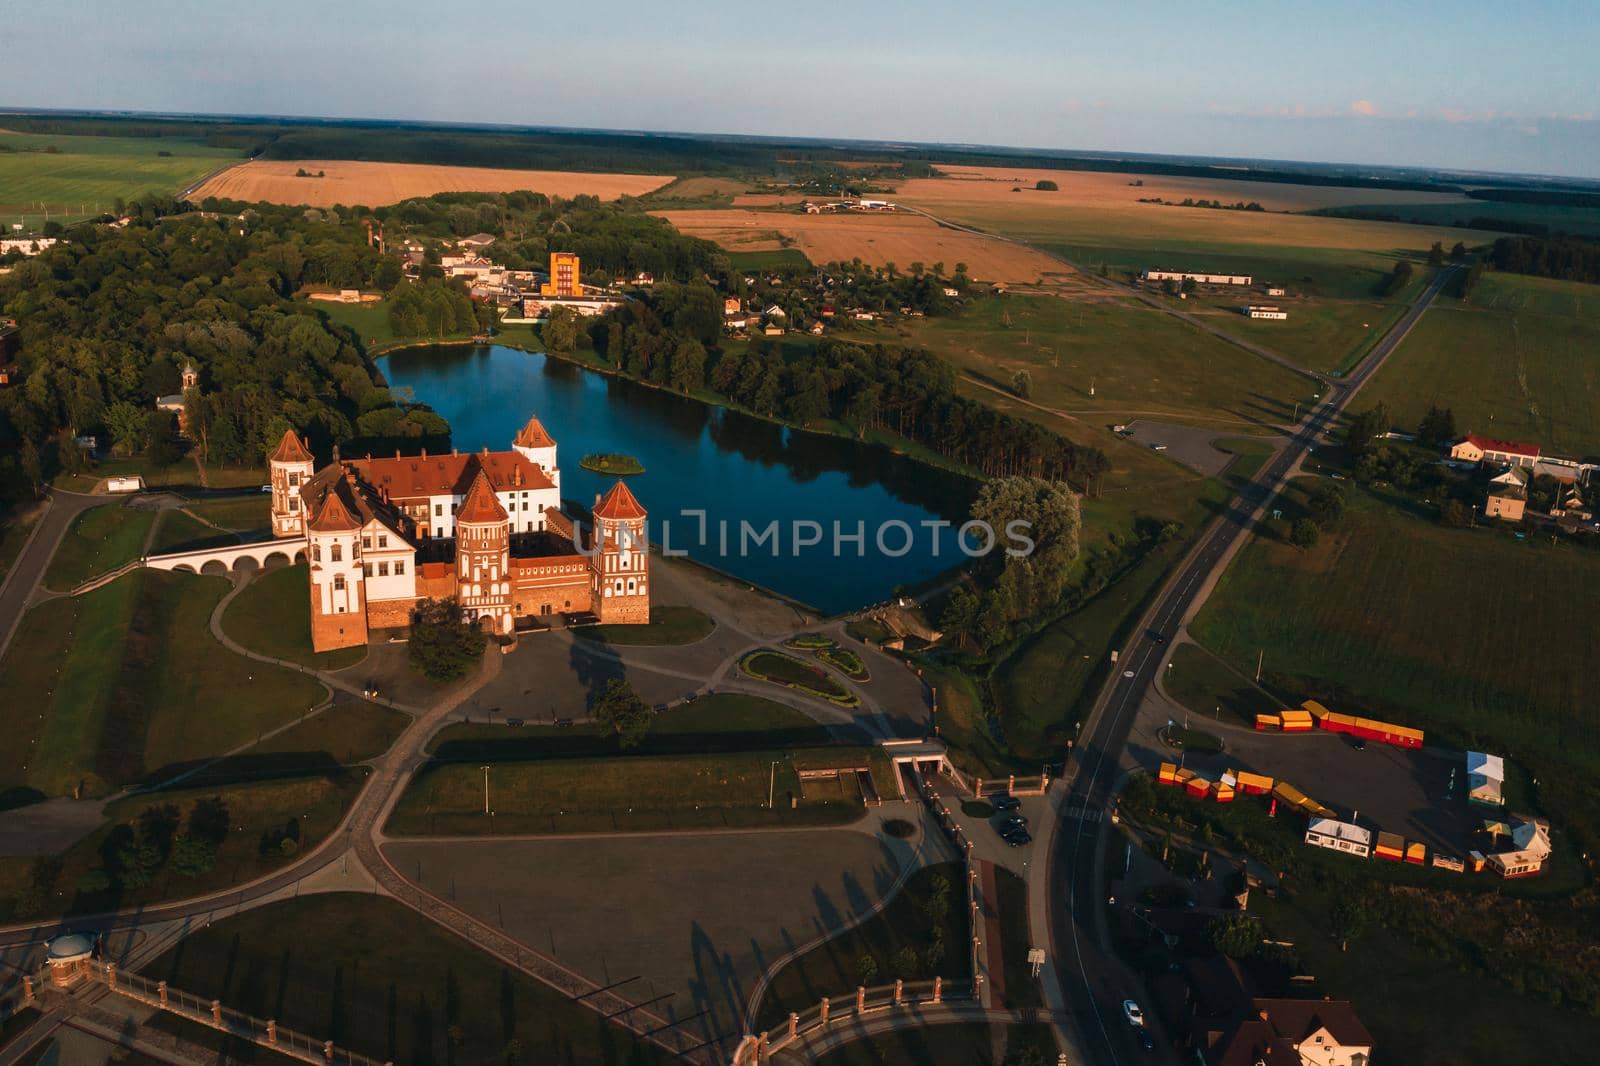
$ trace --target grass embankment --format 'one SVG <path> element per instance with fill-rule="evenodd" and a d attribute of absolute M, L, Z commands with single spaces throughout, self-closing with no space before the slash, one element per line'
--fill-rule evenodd
<path fill-rule="evenodd" d="M 10 513 L 0 525 L 0 581 L 3 581 L 27 542 L 34 526 L 44 512 L 40 507 L 29 507 L 22 513 Z"/>
<path fill-rule="evenodd" d="M 1275 451 L 1274 445 L 1267 441 L 1254 438 L 1224 438 L 1213 442 L 1216 449 L 1234 456 L 1222 472 L 1223 477 L 1236 488 L 1250 481 Z"/>
<path fill-rule="evenodd" d="M 257 653 L 326 670 L 338 670 L 360 661 L 368 654 L 365 647 L 346 648 L 322 653 L 314 653 L 311 639 L 307 565 L 301 563 L 256 574 L 228 607 L 222 618 L 224 632 L 240 645 Z"/>
<path fill-rule="evenodd" d="M 140 476 L 147 488 L 194 489 L 202 486 L 200 467 L 192 456 L 186 456 L 169 465 L 157 466 L 140 457 L 107 458 L 96 461 L 88 472 L 81 474 L 59 473 L 50 481 L 54 487 L 87 494 L 103 479 L 122 476 Z M 254 488 L 268 482 L 270 476 L 264 467 L 239 467 L 215 465 L 205 468 L 205 487 L 212 489 Z"/>
<path fill-rule="evenodd" d="M 18 920 L 134 908 L 218 891 L 268 874 L 319 844 L 337 825 L 366 778 L 366 770 L 342 771 L 329 756 L 277 761 L 270 772 L 283 776 L 249 783 L 229 783 L 144 794 L 117 801 L 106 808 L 106 823 L 60 856 L 60 868 L 47 884 L 30 888 L 37 875 L 38 865 L 13 866 L 8 893 L 0 883 L 0 915 Z M 167 851 L 147 884 L 124 884 L 125 850 L 141 837 L 140 818 L 148 810 L 172 806 L 180 832 L 196 802 L 218 798 L 226 808 L 228 830 L 216 848 L 214 866 L 193 876 L 178 872 Z"/>
<path fill-rule="evenodd" d="M 715 628 L 715 622 L 699 609 L 687 606 L 657 606 L 650 609 L 648 625 L 611 624 L 579 627 L 571 631 L 576 638 L 618 645 L 637 646 L 676 646 L 694 643 L 708 636 Z"/>
<path fill-rule="evenodd" d="M 798 690 L 842 706 L 853 707 L 859 704 L 859 697 L 845 689 L 825 671 L 791 655 L 768 650 L 749 653 L 739 662 L 739 669 L 748 676 L 787 688 Z"/>
<path fill-rule="evenodd" d="M 57 592 L 67 592 L 94 578 L 110 572 L 139 558 L 143 553 L 146 540 L 157 516 L 156 511 L 136 509 L 115 503 L 86 510 L 76 517 L 64 536 L 46 571 L 44 585 Z"/>
<path fill-rule="evenodd" d="M 185 504 L 185 509 L 203 520 L 223 529 L 238 532 L 267 530 L 270 526 L 270 496 L 263 494 L 254 494 L 249 496 L 191 501 Z"/>
<path fill-rule="evenodd" d="M 970 979 L 970 937 L 966 915 L 965 872 L 961 863 L 932 864 L 913 873 L 880 913 L 789 962 L 772 980 L 759 1007 L 758 1029 L 777 1029 L 790 1011 L 802 1012 L 816 1006 L 821 996 L 849 997 L 857 986 L 891 984 L 895 980 Z"/>
<path fill-rule="evenodd" d="M 157 138 L 65 135 L 0 132 L 0 215 L 39 217 L 41 203 L 48 206 L 50 217 L 64 222 L 113 210 L 115 200 L 131 200 L 149 196 L 170 196 L 214 170 L 240 158 L 239 150 L 213 147 L 196 138 L 168 137 Z"/>
<path fill-rule="evenodd" d="M 630 455 L 619 453 L 594 453 L 584 455 L 580 460 L 580 468 L 602 474 L 621 477 L 641 474 L 646 471 L 638 459 Z"/>
<path fill-rule="evenodd" d="M 484 772 L 476 764 L 432 763 L 417 775 L 401 799 L 386 829 L 393 835 L 473 835 L 502 833 L 561 833 L 838 824 L 856 819 L 864 810 L 854 774 L 802 783 L 798 770 L 856 766 L 871 767 L 880 794 L 893 787 L 892 769 L 878 748 L 779 749 L 672 755 L 638 755 L 497 763 L 489 771 L 490 815 L 484 815 Z"/>
<path fill-rule="evenodd" d="M 1011 1008 L 1035 1008 L 1044 1006 L 1039 979 L 1032 975 L 1027 953 L 1033 945 L 1028 919 L 1028 893 L 1026 881 L 1011 871 L 997 866 L 994 871 L 996 882 L 996 904 L 1000 922 L 1005 990 L 1004 1006 Z"/>
<path fill-rule="evenodd" d="M 1361 394 L 1360 408 L 1383 400 L 1390 408 L 1395 426 L 1412 430 L 1431 406 L 1451 408 L 1460 431 L 1535 442 L 1548 453 L 1582 456 L 1600 452 L 1600 366 L 1591 355 L 1600 347 L 1600 287 L 1578 283 L 1493 273 L 1484 276 L 1468 303 L 1442 296 Z"/>
<path fill-rule="evenodd" d="M 1168 695 L 1199 716 L 1220 719 L 1225 715 L 1232 721 L 1253 725 L 1257 713 L 1275 713 L 1282 708 L 1282 702 L 1274 699 L 1251 682 L 1248 675 L 1242 675 L 1200 646 L 1184 644 L 1175 649 L 1170 657 L 1171 667 L 1164 673 L 1163 686 Z"/>
<path fill-rule="evenodd" d="M 238 543 L 238 538 L 234 533 L 209 525 L 180 510 L 162 510 L 150 548 L 151 555 Z"/>
<path fill-rule="evenodd" d="M 1047 1025 L 1024 1025 L 950 1024 L 917 1028 L 907 1028 L 868 1037 L 832 1051 L 816 1060 L 817 1066 L 1017 1066 L 1021 1064 L 1054 1062 L 1057 1049 L 1051 1030 Z M 995 1058 L 995 1046 L 1005 1046 L 1004 1058 Z"/>
<path fill-rule="evenodd" d="M 209 633 L 208 618 L 228 587 L 223 579 L 140 569 L 84 596 L 49 601 L 28 612 L 0 668 L 0 717 L 9 741 L 0 748 L 0 787 L 27 786 L 53 796 L 81 790 L 88 795 L 102 795 L 170 766 L 229 751 L 300 715 L 326 697 L 321 685 L 303 675 L 243 658 L 223 649 Z"/>
<path fill-rule="evenodd" d="M 328 1040 L 380 1060 L 399 1062 L 498 1062 L 514 1041 L 524 1062 L 579 1062 L 635 1066 L 663 1062 L 669 1057 L 610 1024 L 586 1007 L 499 963 L 392 900 L 366 895 L 334 894 L 285 901 L 221 920 L 194 933 L 142 971 L 151 977 Z"/>

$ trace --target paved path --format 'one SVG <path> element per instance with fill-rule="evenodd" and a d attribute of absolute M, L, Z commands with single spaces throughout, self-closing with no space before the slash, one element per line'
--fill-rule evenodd
<path fill-rule="evenodd" d="M 25 611 L 38 590 L 51 559 L 74 519 L 82 512 L 93 507 L 119 503 L 116 499 L 51 489 L 47 511 L 35 523 L 21 552 L 0 586 L 0 659 L 4 655 Z"/>

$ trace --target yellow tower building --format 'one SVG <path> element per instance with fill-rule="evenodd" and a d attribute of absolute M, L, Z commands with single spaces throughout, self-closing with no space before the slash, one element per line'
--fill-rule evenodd
<path fill-rule="evenodd" d="M 580 276 L 580 258 L 574 252 L 550 252 L 549 281 L 541 286 L 541 295 L 548 297 L 576 297 L 582 295 Z"/>

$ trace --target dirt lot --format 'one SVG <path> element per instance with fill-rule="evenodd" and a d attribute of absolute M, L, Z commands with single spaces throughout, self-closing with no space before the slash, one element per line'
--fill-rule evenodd
<path fill-rule="evenodd" d="M 816 263 L 856 258 L 874 266 L 893 261 L 901 270 L 918 261 L 928 265 L 943 261 L 948 272 L 959 262 L 965 262 L 973 279 L 1016 284 L 1066 277 L 1071 269 L 1043 254 L 980 235 L 948 230 L 921 216 L 898 212 L 871 213 L 853 212 L 811 215 L 729 209 L 658 212 L 684 233 L 712 240 L 732 251 L 769 251 L 784 247 L 784 237 Z"/>
<path fill-rule="evenodd" d="M 1137 203 L 1143 197 L 1177 202 L 1187 198 L 1260 203 L 1267 211 L 1307 211 L 1325 207 L 1383 203 L 1470 203 L 1461 194 L 1413 192 L 1382 189 L 1340 188 L 1204 178 L 1020 168 L 994 168 L 936 164 L 945 178 L 913 179 L 899 185 L 895 196 L 929 206 L 938 202 L 1009 199 L 1013 197 L 1056 200 L 1075 207 L 1119 207 Z M 1032 186 L 1041 179 L 1057 182 L 1059 192 L 1037 192 Z"/>
<path fill-rule="evenodd" d="M 609 201 L 624 195 L 641 195 L 673 181 L 671 176 L 523 170 L 328 160 L 277 161 L 256 160 L 233 167 L 202 184 L 191 196 L 197 200 L 212 196 L 242 200 L 320 206 L 341 204 L 384 205 L 415 197 L 455 191 L 501 192 L 531 190 L 565 198 L 587 193 Z M 322 177 L 296 177 L 296 172 L 302 169 Z"/>

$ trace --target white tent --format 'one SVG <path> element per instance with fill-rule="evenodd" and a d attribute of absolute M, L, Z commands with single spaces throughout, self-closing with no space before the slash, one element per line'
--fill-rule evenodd
<path fill-rule="evenodd" d="M 1484 805 L 1504 806 L 1503 788 L 1505 779 L 1504 761 L 1501 756 L 1469 751 L 1466 757 L 1469 790 L 1468 797 L 1470 801 Z"/>

